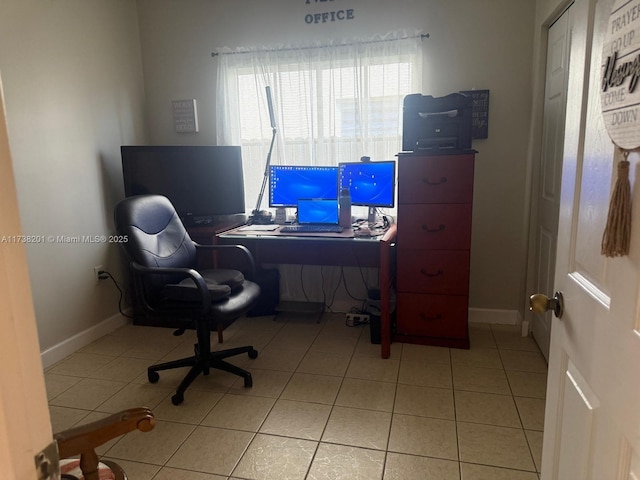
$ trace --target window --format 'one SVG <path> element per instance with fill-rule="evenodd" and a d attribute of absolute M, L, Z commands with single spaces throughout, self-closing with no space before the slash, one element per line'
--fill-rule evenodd
<path fill-rule="evenodd" d="M 356 161 L 365 154 L 375 160 L 392 160 L 401 149 L 402 131 L 402 104 L 406 94 L 421 92 L 421 37 L 401 38 L 394 34 L 391 38 L 381 38 L 359 43 L 306 47 L 289 47 L 276 50 L 248 50 L 220 53 L 219 60 L 217 102 L 217 135 L 219 145 L 242 145 L 247 210 L 254 208 L 259 193 L 272 134 L 265 91 L 266 85 L 271 87 L 275 113 L 277 135 L 271 164 L 316 165 L 336 165 L 341 162 Z"/>

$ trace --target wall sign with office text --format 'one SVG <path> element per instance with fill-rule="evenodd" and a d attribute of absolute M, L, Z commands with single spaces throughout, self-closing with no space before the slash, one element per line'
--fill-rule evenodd
<path fill-rule="evenodd" d="M 626 150 L 632 150 L 640 147 L 640 71 L 640 0 L 615 0 L 607 26 L 607 33 L 604 44 L 602 64 L 601 87 L 600 95 L 602 112 L 608 134 L 616 145 Z"/>
<path fill-rule="evenodd" d="M 315 12 L 310 12 L 305 15 L 304 20 L 307 25 L 314 25 L 345 21 L 354 20 L 355 16 L 355 12 L 353 8 L 345 8 L 342 0 L 298 0 L 300 1 L 304 1 L 305 5 L 311 8 L 314 6 L 322 8 L 319 11 L 314 8 Z"/>

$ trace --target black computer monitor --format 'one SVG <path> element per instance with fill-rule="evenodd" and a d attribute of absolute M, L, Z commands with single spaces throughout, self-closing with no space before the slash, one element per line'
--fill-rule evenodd
<path fill-rule="evenodd" d="M 311 166 L 289 165 L 271 165 L 269 173 L 269 207 L 296 207 L 300 198 L 338 199 L 338 166 Z"/>
<path fill-rule="evenodd" d="M 121 152 L 125 193 L 126 197 L 142 194 L 160 194 L 168 197 L 183 220 L 196 222 L 209 220 L 213 217 L 245 213 L 244 186 L 241 147 L 237 146 L 121 146 Z"/>
<path fill-rule="evenodd" d="M 349 188 L 352 205 L 366 206 L 371 207 L 394 207 L 395 203 L 395 183 L 396 161 L 379 161 L 375 162 L 339 163 L 339 169 L 340 189 Z"/>

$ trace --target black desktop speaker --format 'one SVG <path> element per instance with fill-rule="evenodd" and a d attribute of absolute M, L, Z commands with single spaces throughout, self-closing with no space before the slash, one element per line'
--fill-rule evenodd
<path fill-rule="evenodd" d="M 276 307 L 280 301 L 279 292 L 279 285 L 280 277 L 278 269 L 261 269 L 256 272 L 254 280 L 260 287 L 261 291 L 257 304 L 246 314 L 247 317 L 268 316 L 276 313 Z"/>

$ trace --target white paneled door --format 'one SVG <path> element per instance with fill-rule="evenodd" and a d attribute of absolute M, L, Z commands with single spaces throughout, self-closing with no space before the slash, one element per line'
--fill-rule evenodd
<path fill-rule="evenodd" d="M 627 256 L 611 259 L 600 255 L 600 245 L 608 209 L 609 198 L 615 178 L 614 147 L 606 132 L 602 119 L 599 101 L 603 43 L 613 0 L 577 0 L 572 8 L 572 24 L 564 149 L 555 280 L 555 289 L 564 295 L 564 315 L 552 320 L 542 467 L 542 480 L 635 480 L 640 478 L 640 281 L 640 185 L 634 181 L 640 165 L 640 152 L 630 154 L 634 200 L 631 253 Z"/>
<path fill-rule="evenodd" d="M 535 288 L 537 292 L 553 295 L 553 288 L 559 213 L 564 133 L 569 57 L 570 35 L 572 20 L 571 7 L 549 28 L 546 67 L 542 151 L 540 166 L 540 179 L 537 203 L 536 246 L 536 275 Z M 532 334 L 548 362 L 552 317 L 551 312 L 532 315 Z"/>

